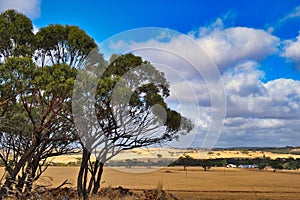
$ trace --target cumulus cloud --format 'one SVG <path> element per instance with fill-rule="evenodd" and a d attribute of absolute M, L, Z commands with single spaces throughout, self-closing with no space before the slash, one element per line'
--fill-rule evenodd
<path fill-rule="evenodd" d="M 277 79 L 263 83 L 261 79 L 263 76 L 263 72 L 258 69 L 253 63 L 246 63 L 236 67 L 235 70 L 232 70 L 224 74 L 224 82 L 227 94 L 227 117 L 259 118 L 260 119 L 266 118 L 281 119 L 300 119 L 300 81 L 289 79 Z"/>
<path fill-rule="evenodd" d="M 260 81 L 264 76 L 264 74 L 262 71 L 258 70 L 258 66 L 259 67 L 257 63 L 252 61 L 248 61 L 248 62 L 235 66 L 233 69 L 228 72 L 224 74 L 223 79 L 226 89 L 227 93 L 232 95 L 236 94 L 240 96 L 244 96 L 246 97 L 250 95 L 259 95 L 264 94 L 265 90 Z"/>
<path fill-rule="evenodd" d="M 221 28 L 217 25 L 215 29 L 208 29 L 212 31 L 206 31 L 205 35 L 198 37 L 200 38 L 194 37 L 198 42 L 198 43 L 208 54 L 213 60 L 220 69 L 223 70 L 227 68 L 242 62 L 249 60 L 253 60 L 257 61 L 261 60 L 267 56 L 277 51 L 277 48 L 280 42 L 278 38 L 263 30 L 256 29 L 244 27 L 234 27 L 225 29 Z M 203 32 L 203 28 L 201 28 L 199 32 Z"/>
<path fill-rule="evenodd" d="M 299 141 L 300 137 L 300 128 L 299 124 L 300 120 L 300 81 L 282 78 L 263 82 L 264 72 L 259 69 L 259 64 L 253 61 L 249 61 L 238 65 L 233 68 L 226 71 L 223 75 L 223 80 L 225 87 L 227 99 L 227 112 L 222 134 L 216 146 L 273 146 L 298 145 L 295 140 Z M 202 124 L 209 124 L 210 117 L 203 118 L 199 118 Z M 209 110 L 204 110 L 203 115 L 209 116 Z M 207 95 L 204 90 L 204 95 Z"/>
<path fill-rule="evenodd" d="M 300 33 L 295 40 L 288 40 L 284 41 L 284 46 L 282 55 L 288 59 L 289 60 L 295 63 L 300 70 Z"/>
<path fill-rule="evenodd" d="M 167 40 L 160 38 L 154 38 L 140 42 L 115 41 L 109 45 L 116 49 L 129 48 L 138 50 L 133 53 L 141 56 L 166 73 L 167 79 L 171 84 L 171 95 L 168 100 L 174 107 L 179 106 L 184 115 L 191 118 L 195 124 L 199 126 L 193 145 L 200 147 L 212 119 L 211 98 L 211 92 L 207 87 L 207 80 L 199 75 L 199 71 L 205 73 L 210 70 L 208 65 L 204 62 L 198 69 L 183 58 L 199 58 L 205 60 L 207 54 L 221 71 L 219 78 L 223 81 L 226 93 L 227 109 L 225 123 L 222 135 L 217 146 L 262 146 L 293 145 L 296 138 L 300 138 L 299 132 L 300 112 L 300 81 L 282 78 L 265 82 L 264 78 L 265 74 L 260 68 L 260 61 L 271 55 L 278 54 L 281 43 L 280 39 L 263 30 L 245 27 L 238 27 L 224 28 L 223 21 L 219 19 L 210 26 L 199 28 L 199 32 L 192 32 L 188 34 L 206 51 L 199 51 L 199 47 L 187 46 L 183 37 L 169 35 Z M 298 49 L 299 36 L 296 41 L 285 41 L 285 56 L 294 59 L 300 54 L 294 49 Z M 200 116 L 195 116 L 193 109 L 198 108 L 201 112 Z M 158 49 L 145 48 L 141 50 L 141 48 L 154 46 Z M 274 142 L 267 138 L 274 137 Z M 162 50 L 167 49 L 171 51 Z"/>
<path fill-rule="evenodd" d="M 300 121 L 299 119 L 272 119 L 250 118 L 247 119 L 243 118 L 227 118 L 225 124 L 224 130 L 218 142 L 219 146 L 266 146 L 281 146 L 292 145 L 297 146 L 300 138 L 299 130 L 300 131 L 299 123 Z"/>
<path fill-rule="evenodd" d="M 0 0 L 0 10 L 1 12 L 6 10 L 9 9 L 14 9 L 25 14 L 32 18 L 36 18 L 40 16 L 40 0 Z"/>
<path fill-rule="evenodd" d="M 109 47 L 115 50 L 122 50 L 127 48 L 136 49 L 154 46 L 163 49 L 174 49 L 174 52 L 179 53 L 179 55 L 191 58 L 200 57 L 205 61 L 205 56 L 209 55 L 221 72 L 225 71 L 226 69 L 243 62 L 251 60 L 254 61 L 259 61 L 265 58 L 271 54 L 276 53 L 280 44 L 280 39 L 263 30 L 245 27 L 238 27 L 224 28 L 222 19 L 217 19 L 213 24 L 206 27 L 202 27 L 197 31 L 190 32 L 188 35 L 194 39 L 198 45 L 186 47 L 187 38 L 183 36 L 174 34 L 175 35 L 168 35 L 168 40 L 164 40 L 162 41 L 157 38 L 152 38 L 146 41 L 141 42 L 123 41 L 114 41 L 109 43 Z M 207 70 L 209 70 L 203 62 L 202 66 Z M 199 50 L 199 45 L 202 50 Z"/>

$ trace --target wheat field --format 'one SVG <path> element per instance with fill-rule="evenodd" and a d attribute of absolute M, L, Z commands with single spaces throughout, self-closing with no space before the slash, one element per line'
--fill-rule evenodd
<path fill-rule="evenodd" d="M 187 199 L 191 200 L 202 199 L 279 199 L 300 199 L 300 170 L 290 171 L 279 170 L 275 173 L 271 171 L 259 171 L 255 169 L 220 168 L 212 168 L 206 172 L 200 167 L 188 167 L 186 172 L 182 167 L 168 167 L 156 169 L 152 168 L 149 172 L 145 173 L 148 169 L 140 167 L 128 168 L 115 168 L 105 167 L 102 179 L 101 188 L 122 186 L 136 192 L 140 192 L 145 189 L 155 189 L 158 185 L 162 185 L 163 189 L 171 193 L 175 194 L 181 199 Z M 71 187 L 76 187 L 76 180 L 79 167 L 67 166 L 50 166 L 36 184 L 55 188 L 67 179 Z M 250 151 L 246 154 L 239 151 L 215 151 L 206 157 L 212 158 L 219 157 L 226 158 L 230 157 L 247 158 L 261 157 L 261 152 Z M 81 156 L 80 155 L 68 155 L 56 157 L 52 159 L 53 162 L 62 163 L 75 162 Z M 294 157 L 298 159 L 299 155 L 284 154 L 273 154 L 265 151 L 266 156 L 274 158 L 279 157 Z M 123 159 L 135 157 L 136 152 L 121 155 Z M 169 154 L 170 150 L 160 151 L 164 158 L 172 158 Z M 193 157 L 199 156 L 199 152 L 191 151 L 184 153 Z M 184 152 L 175 152 L 174 156 L 178 156 Z M 140 156 L 145 157 L 146 153 L 141 153 L 137 151 Z M 4 173 L 4 169 L 0 167 L 0 175 Z"/>
<path fill-rule="evenodd" d="M 132 168 L 130 173 L 121 171 L 107 167 L 105 167 L 102 182 L 102 187 L 116 187 L 121 186 L 138 192 L 144 189 L 151 189 L 156 188 L 158 184 L 161 184 L 164 190 L 175 194 L 181 199 L 189 199 L 193 200 L 200 199 L 300 199 L 300 171 L 280 171 L 276 172 L 240 169 L 224 168 L 212 168 L 208 171 L 204 171 L 199 167 L 188 167 L 186 172 L 182 167 L 168 167 L 147 173 L 135 173 L 141 169 Z M 79 167 L 49 167 L 37 184 L 57 186 L 67 179 L 72 184 L 71 187 L 76 187 L 76 178 Z"/>

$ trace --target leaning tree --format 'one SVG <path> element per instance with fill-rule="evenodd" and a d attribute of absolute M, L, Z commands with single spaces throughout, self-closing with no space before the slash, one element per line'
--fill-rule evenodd
<path fill-rule="evenodd" d="M 53 66 L 45 68 L 40 68 L 33 64 L 30 58 L 9 58 L 5 64 L 0 67 L 0 71 L 5 75 L 0 78 L 5 80 L 4 86 L 9 87 L 18 87 L 19 92 L 14 100 L 9 103 L 6 113 L 1 119 L 1 150 L 0 157 L 5 165 L 6 175 L 6 179 L 2 189 L 2 194 L 9 190 L 22 193 L 26 193 L 30 192 L 33 182 L 38 179 L 45 169 L 43 166 L 48 157 L 59 155 L 70 152 L 72 148 L 70 143 L 76 139 L 75 133 L 68 115 L 70 108 L 70 96 L 72 89 L 72 83 L 76 74 L 76 70 L 71 70 L 68 66 L 62 65 Z M 58 81 L 56 77 L 60 74 Z"/>
<path fill-rule="evenodd" d="M 177 112 L 169 108 L 164 99 L 169 96 L 170 90 L 163 73 L 159 71 L 147 61 L 143 61 L 141 57 L 136 56 L 132 54 L 125 54 L 127 55 L 115 56 L 107 67 L 102 61 L 98 62 L 92 59 L 92 61 L 87 60 L 85 71 L 80 71 L 78 75 L 73 97 L 73 112 L 75 116 L 76 125 L 80 132 L 81 141 L 84 146 L 83 154 L 77 182 L 78 195 L 87 198 L 90 193 L 97 193 L 100 186 L 103 167 L 106 162 L 122 151 L 139 147 L 143 147 L 155 144 L 162 144 L 177 138 L 181 134 L 186 134 L 192 129 L 192 125 L 191 121 L 183 117 Z M 92 153 L 96 158 L 96 162 L 91 160 Z"/>
<path fill-rule="evenodd" d="M 74 80 L 77 72 L 77 68 L 87 55 L 91 49 L 95 48 L 96 44 L 85 32 L 75 26 L 67 26 L 53 25 L 43 28 L 35 35 L 33 34 L 31 21 L 25 16 L 13 10 L 8 10 L 0 15 L 0 53 L 1 57 L 0 72 L 0 80 L 1 84 L 0 97 L 1 102 L 0 111 L 0 138 L 1 144 L 0 158 L 3 162 L 5 166 L 5 180 L 0 190 L 0 197 L 7 195 L 10 191 L 22 194 L 29 194 L 33 184 L 41 175 L 45 169 L 44 165 L 48 158 L 50 157 L 73 152 L 74 146 L 72 143 L 78 139 L 73 125 L 72 116 L 71 97 L 73 89 Z"/>

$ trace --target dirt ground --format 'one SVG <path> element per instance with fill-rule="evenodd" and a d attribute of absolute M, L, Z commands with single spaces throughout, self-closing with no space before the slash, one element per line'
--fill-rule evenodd
<path fill-rule="evenodd" d="M 199 167 L 188 167 L 188 171 L 184 171 L 182 167 L 170 167 L 164 168 L 148 173 L 135 173 L 143 170 L 136 168 L 132 168 L 130 173 L 106 167 L 102 179 L 102 187 L 110 186 L 115 187 L 120 186 L 131 189 L 138 192 L 143 189 L 152 189 L 156 188 L 158 184 L 162 184 L 163 189 L 175 194 L 182 199 L 258 199 L 300 199 L 300 171 L 281 171 L 273 172 L 267 171 L 261 172 L 257 170 L 238 169 L 226 168 L 213 168 L 208 171 L 204 171 Z M 49 167 L 38 184 L 57 186 L 67 179 L 71 182 L 73 187 L 76 187 L 76 182 L 78 167 Z M 4 172 L 1 168 L 0 172 Z"/>

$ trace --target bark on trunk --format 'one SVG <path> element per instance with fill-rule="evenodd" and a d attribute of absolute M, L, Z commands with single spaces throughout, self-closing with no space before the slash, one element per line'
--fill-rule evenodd
<path fill-rule="evenodd" d="M 88 197 L 91 193 L 95 195 L 98 191 L 101 185 L 101 180 L 103 172 L 104 163 L 103 163 L 98 160 L 96 160 L 93 164 L 91 172 L 88 167 L 91 154 L 85 149 L 84 148 L 82 157 L 82 161 L 78 175 L 77 184 L 78 196 L 79 198 L 88 199 Z M 89 179 L 88 175 L 90 175 Z"/>
<path fill-rule="evenodd" d="M 98 168 L 99 166 L 98 171 L 96 181 L 95 181 L 93 190 L 93 194 L 96 194 L 98 191 L 101 185 L 101 179 L 102 177 L 104 164 L 101 162 L 100 161 Z"/>
<path fill-rule="evenodd" d="M 83 150 L 82 156 L 82 160 L 78 175 L 77 182 L 77 186 L 78 196 L 79 198 L 84 197 L 82 198 L 87 199 L 87 192 L 85 187 L 83 186 L 87 184 L 84 183 L 84 175 L 86 172 L 84 171 L 88 170 L 87 168 L 89 159 L 90 159 L 91 154 L 85 147 Z"/>
<path fill-rule="evenodd" d="M 32 155 L 37 146 L 35 142 L 34 144 L 27 149 L 22 156 L 18 162 L 19 163 L 16 163 L 15 167 L 9 175 L 5 182 L 2 186 L 0 190 L 0 200 L 7 195 L 8 191 L 12 189 L 12 186 L 16 180 L 18 174 L 24 165 L 25 165 L 29 158 L 31 158 Z"/>

